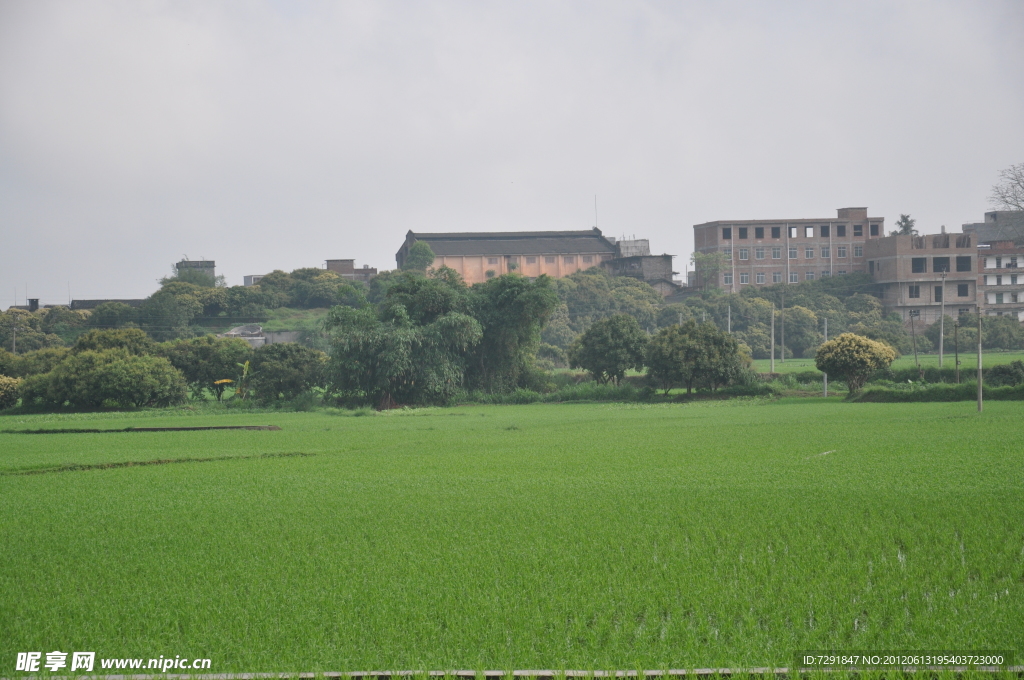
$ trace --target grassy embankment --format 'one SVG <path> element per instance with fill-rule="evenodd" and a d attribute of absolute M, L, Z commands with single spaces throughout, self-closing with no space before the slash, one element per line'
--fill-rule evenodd
<path fill-rule="evenodd" d="M 788 359 L 784 362 L 777 359 L 775 363 L 775 373 L 791 373 L 809 371 L 817 371 L 813 357 L 811 358 Z M 1007 364 L 1016 360 L 1024 360 L 1024 352 L 1018 351 L 1009 351 L 985 350 L 983 354 L 983 366 L 987 368 L 999 364 Z M 977 354 L 973 351 L 968 353 L 960 351 L 961 371 L 969 371 L 977 367 Z M 912 354 L 899 357 L 892 365 L 892 369 L 907 369 L 915 367 L 914 356 Z M 938 366 L 938 353 L 934 354 L 919 354 L 918 359 L 923 368 Z M 767 373 L 770 369 L 770 359 L 759 359 L 754 361 L 754 367 L 758 372 Z M 955 367 L 954 360 L 954 353 L 950 351 L 944 355 L 943 366 L 951 369 Z"/>
<path fill-rule="evenodd" d="M 970 404 L 847 404 L 836 398 L 676 405 L 598 404 L 473 407 L 411 411 L 190 415 L 190 411 L 0 417 L 0 429 L 277 424 L 281 431 L 0 435 L 0 669 L 10 677 L 18 650 L 93 650 L 101 657 L 180 655 L 212 658 L 211 672 L 441 668 L 641 668 L 787 665 L 797 649 L 1024 649 L 1024 440 L 1018 403 L 993 403 L 979 416 Z M 220 461 L 54 472 L 60 466 L 211 457 Z M 316 454 L 306 457 L 239 457 L 291 453 Z"/>

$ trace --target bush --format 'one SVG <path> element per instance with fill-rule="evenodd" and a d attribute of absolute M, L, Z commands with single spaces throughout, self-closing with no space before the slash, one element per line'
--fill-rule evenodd
<path fill-rule="evenodd" d="M 994 387 L 1001 386 L 1014 386 L 1024 384 L 1024 362 L 1019 360 L 1006 364 L 993 366 L 985 372 L 984 379 L 987 384 Z"/>
<path fill-rule="evenodd" d="M 140 356 L 154 353 L 156 347 L 154 342 L 141 330 L 137 328 L 129 328 L 127 329 L 101 330 L 91 330 L 79 336 L 73 348 L 73 352 L 94 351 L 101 351 L 113 349 L 125 349 L 131 354 Z"/>
<path fill-rule="evenodd" d="M 0 375 L 0 410 L 10 408 L 16 405 L 19 395 L 19 386 L 22 381 L 18 378 L 14 378 L 3 375 Z"/>
<path fill-rule="evenodd" d="M 909 389 L 901 387 L 875 387 L 865 390 L 859 395 L 850 399 L 859 402 L 887 403 L 902 402 L 940 402 L 973 401 L 977 398 L 977 384 L 973 383 L 949 384 L 942 383 L 924 386 L 919 386 Z M 985 400 L 999 401 L 1006 400 L 1024 400 L 1024 384 L 1012 387 L 983 387 L 983 396 Z"/>
<path fill-rule="evenodd" d="M 818 347 L 816 355 L 816 367 L 820 370 L 845 381 L 851 393 L 860 390 L 869 377 L 879 369 L 888 367 L 896 357 L 896 352 L 889 345 L 850 333 L 844 333 Z"/>
<path fill-rule="evenodd" d="M 25 380 L 20 389 L 24 405 L 38 405 L 49 408 L 68 406 L 74 408 L 96 408 L 106 405 L 118 407 L 169 406 L 183 402 L 185 398 L 185 383 L 181 374 L 165 358 L 152 356 L 134 356 L 124 348 L 99 352 L 88 350 L 73 354 L 48 373 L 35 375 Z"/>
<path fill-rule="evenodd" d="M 274 401 L 280 398 L 287 400 L 294 399 L 302 393 L 324 385 L 324 370 L 328 356 L 322 352 L 294 343 L 276 343 L 258 348 L 253 354 L 252 365 L 253 376 L 252 381 L 258 399 L 263 402 Z"/>

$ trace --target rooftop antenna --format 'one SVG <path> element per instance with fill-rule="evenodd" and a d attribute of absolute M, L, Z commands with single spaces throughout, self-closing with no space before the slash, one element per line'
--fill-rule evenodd
<path fill-rule="evenodd" d="M 595 214 L 595 228 L 599 227 L 598 226 L 597 204 L 597 195 L 595 194 L 594 202 Z"/>

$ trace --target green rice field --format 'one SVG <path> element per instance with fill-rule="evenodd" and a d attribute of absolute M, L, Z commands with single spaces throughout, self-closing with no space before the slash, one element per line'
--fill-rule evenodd
<path fill-rule="evenodd" d="M 817 371 L 814 358 L 804 358 L 788 359 L 784 362 L 778 359 L 775 363 L 775 373 L 790 373 L 808 371 Z M 983 351 L 983 366 L 987 368 L 995 365 L 1006 364 L 1018 360 L 1024 360 L 1024 352 L 1018 351 L 993 351 Z M 960 352 L 961 371 L 977 370 L 977 355 L 976 350 L 968 353 Z M 911 368 L 915 366 L 915 360 L 913 354 L 898 357 L 890 366 L 894 369 L 900 369 Z M 938 353 L 933 354 L 918 354 L 918 361 L 922 367 L 938 367 Z M 770 372 L 770 359 L 759 359 L 754 361 L 754 368 L 759 372 Z M 951 349 L 943 356 L 943 368 L 955 368 L 954 354 Z"/>
<path fill-rule="evenodd" d="M 973 403 L 853 404 L 836 399 L 786 399 L 666 404 L 549 404 L 414 410 L 218 413 L 199 411 L 0 416 L 0 551 L 0 677 L 12 677 L 17 651 L 92 650 L 100 657 L 208 656 L 212 672 L 401 669 L 608 669 L 788 666 L 795 650 L 1024 650 L 1024 410 L 1019 402 L 989 403 L 980 415 Z M 279 425 L 280 431 L 226 431 L 11 434 L 11 430 L 240 425 Z M 166 464 L 117 465 L 160 460 Z"/>

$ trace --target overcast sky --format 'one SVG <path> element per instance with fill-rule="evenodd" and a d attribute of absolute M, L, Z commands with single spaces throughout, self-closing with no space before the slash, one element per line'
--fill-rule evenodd
<path fill-rule="evenodd" d="M 673 253 L 682 273 L 692 249 L 692 224 L 719 219 L 831 217 L 840 206 L 867 206 L 890 227 L 900 213 L 911 213 L 924 233 L 981 219 L 999 170 L 1024 160 L 1024 4 L 1019 0 L 802 2 L 642 1 L 388 2 L 57 2 L 0 0 L 0 307 L 35 296 L 51 304 L 74 298 L 146 297 L 181 257 L 214 259 L 230 285 L 241 284 L 243 275 L 315 265 L 340 257 L 388 270 L 407 231 L 474 231 L 588 229 L 596 223 L 607 235 L 649 238 L 653 251 Z"/>

